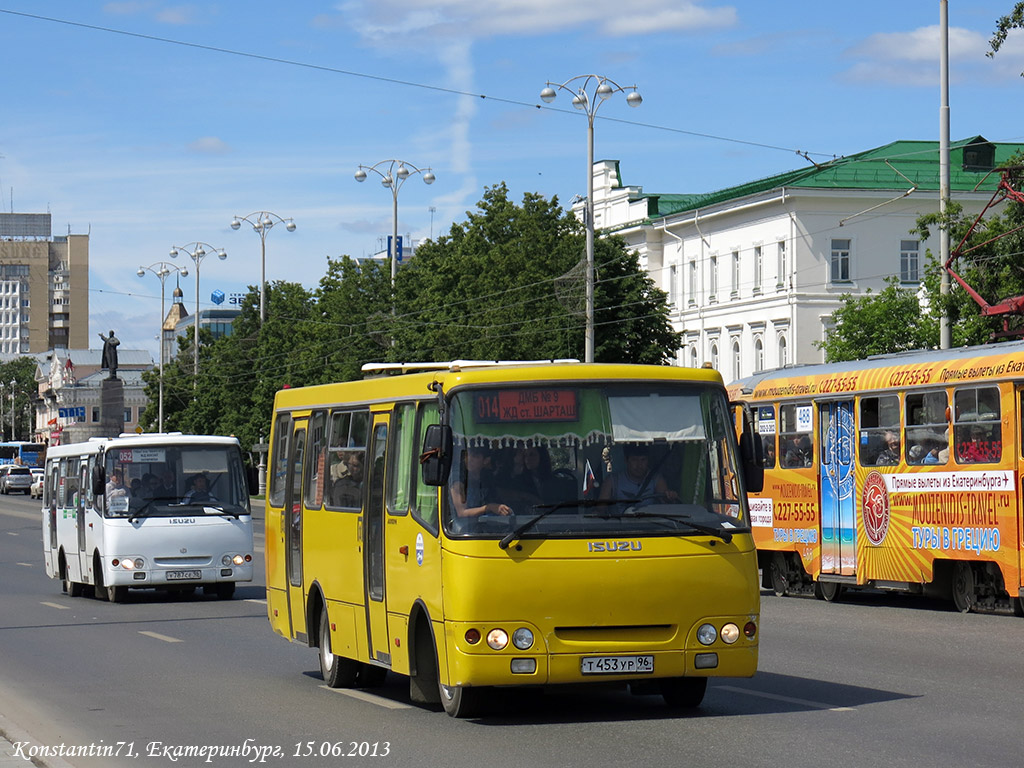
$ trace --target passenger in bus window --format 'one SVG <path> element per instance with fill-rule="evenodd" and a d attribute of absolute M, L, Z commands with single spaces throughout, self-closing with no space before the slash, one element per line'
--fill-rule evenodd
<path fill-rule="evenodd" d="M 334 506 L 345 507 L 362 507 L 362 486 L 364 474 L 363 461 L 363 455 L 361 451 L 352 451 L 345 458 L 346 473 L 332 483 L 331 502 Z"/>
<path fill-rule="evenodd" d="M 488 449 L 478 446 L 468 446 L 463 453 L 464 464 L 458 478 L 452 484 L 451 495 L 455 512 L 458 517 L 478 517 L 487 513 L 505 516 L 512 514 L 512 509 L 508 505 L 493 500 L 493 485 L 489 468 L 490 455 Z"/>
<path fill-rule="evenodd" d="M 105 490 L 107 498 L 123 497 L 128 495 L 128 490 L 124 485 L 121 471 L 115 469 L 111 473 L 110 478 L 107 483 Z"/>
<path fill-rule="evenodd" d="M 890 430 L 885 432 L 885 446 L 878 456 L 875 463 L 876 466 L 890 466 L 898 464 L 900 460 L 900 446 L 899 435 L 895 432 Z"/>
<path fill-rule="evenodd" d="M 784 456 L 784 465 L 787 467 L 807 467 L 812 465 L 812 446 L 809 434 L 799 434 L 790 442 Z"/>
<path fill-rule="evenodd" d="M 766 468 L 774 468 L 776 464 L 776 453 L 774 437 L 763 437 L 763 466 Z"/>
<path fill-rule="evenodd" d="M 963 463 L 979 463 L 997 461 L 1001 456 L 1001 440 L 991 440 L 986 428 L 980 425 L 972 425 L 969 431 L 969 439 L 959 445 L 957 451 L 958 459 Z"/>

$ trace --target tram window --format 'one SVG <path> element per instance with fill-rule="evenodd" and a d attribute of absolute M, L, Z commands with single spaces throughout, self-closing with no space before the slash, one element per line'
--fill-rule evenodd
<path fill-rule="evenodd" d="M 812 421 L 812 406 L 808 404 L 789 404 L 780 406 L 779 411 L 780 431 L 779 435 L 781 459 L 782 467 L 802 467 L 811 466 L 813 462 L 813 444 L 811 431 Z"/>
<path fill-rule="evenodd" d="M 999 462 L 1002 452 L 1002 445 L 999 391 L 997 387 L 986 387 L 982 388 L 959 389 L 954 392 L 954 438 L 956 461 L 962 464 Z"/>
<path fill-rule="evenodd" d="M 948 462 L 949 454 L 949 432 L 947 420 L 948 397 L 945 391 L 906 394 L 905 400 L 905 412 L 907 459 L 908 464 L 944 464 Z"/>
<path fill-rule="evenodd" d="M 891 466 L 899 463 L 901 453 L 899 399 L 895 394 L 882 396 L 862 397 L 859 404 L 860 412 L 859 455 L 861 466 Z"/>
<path fill-rule="evenodd" d="M 776 465 L 776 433 L 775 410 L 774 406 L 761 406 L 754 409 L 754 414 L 755 429 L 762 439 L 763 457 L 763 467 L 773 469 Z"/>

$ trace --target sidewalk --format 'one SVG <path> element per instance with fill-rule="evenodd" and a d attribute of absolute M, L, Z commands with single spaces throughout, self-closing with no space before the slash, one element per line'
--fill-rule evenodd
<path fill-rule="evenodd" d="M 32 745 L 38 745 L 33 739 L 5 716 L 0 713 L 0 768 L 8 768 L 34 766 L 41 768 L 75 768 L 61 757 L 26 759 L 29 750 L 26 746 L 21 755 L 16 754 L 14 742 L 27 742 Z"/>

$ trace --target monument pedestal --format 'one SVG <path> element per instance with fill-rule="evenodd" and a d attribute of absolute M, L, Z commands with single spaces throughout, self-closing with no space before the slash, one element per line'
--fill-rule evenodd
<path fill-rule="evenodd" d="M 124 431 L 124 399 L 123 382 L 118 378 L 111 379 L 103 379 L 101 384 L 100 422 L 101 437 L 117 437 Z"/>

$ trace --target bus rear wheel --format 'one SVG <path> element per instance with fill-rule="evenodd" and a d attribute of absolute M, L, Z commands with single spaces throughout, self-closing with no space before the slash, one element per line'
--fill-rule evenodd
<path fill-rule="evenodd" d="M 79 597 L 82 593 L 83 585 L 80 583 L 72 581 L 66 576 L 65 576 L 62 583 L 63 591 L 71 597 Z"/>
<path fill-rule="evenodd" d="M 669 707 L 677 709 L 693 709 L 699 707 L 705 695 L 707 687 L 707 678 L 693 677 L 663 679 L 660 684 L 662 696 L 665 702 Z"/>
<path fill-rule="evenodd" d="M 359 670 L 359 663 L 350 659 L 334 655 L 331 645 L 329 620 L 326 608 L 322 608 L 319 625 L 319 655 L 321 674 L 326 684 L 332 688 L 350 688 L 355 685 Z"/>
<path fill-rule="evenodd" d="M 440 700 L 445 711 L 449 716 L 456 718 L 464 718 L 475 717 L 483 711 L 483 707 L 486 697 L 486 689 L 478 687 L 448 686 L 439 683 Z"/>

